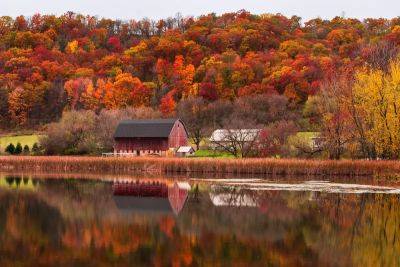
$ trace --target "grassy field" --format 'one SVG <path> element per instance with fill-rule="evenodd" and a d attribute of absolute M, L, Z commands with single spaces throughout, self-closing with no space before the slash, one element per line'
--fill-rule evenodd
<path fill-rule="evenodd" d="M 226 152 L 221 151 L 205 150 L 199 149 L 201 150 L 196 151 L 195 153 L 195 157 L 203 157 L 220 158 L 233 158 L 235 157 L 231 154 Z"/>
<path fill-rule="evenodd" d="M 2 153 L 8 144 L 12 143 L 15 145 L 19 142 L 23 146 L 28 145 L 30 149 L 36 141 L 37 143 L 38 141 L 40 136 L 38 135 L 23 135 L 19 136 L 4 136 L 0 137 L 0 150 Z"/>

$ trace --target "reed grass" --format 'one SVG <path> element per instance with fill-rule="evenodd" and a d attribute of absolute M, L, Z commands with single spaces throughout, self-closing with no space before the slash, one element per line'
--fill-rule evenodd
<path fill-rule="evenodd" d="M 125 174 L 147 172 L 161 174 L 200 174 L 205 175 L 209 174 L 234 175 L 269 175 L 298 176 L 302 175 L 311 176 L 363 176 L 400 174 L 400 161 L 394 161 L 341 160 L 340 161 L 322 160 L 282 159 L 222 159 L 200 158 L 191 159 L 175 158 L 148 158 L 144 157 L 130 158 L 75 157 L 67 156 L 46 156 L 42 157 L 22 156 L 0 156 L 0 171 L 40 172 L 67 173 L 75 172 L 86 173 Z"/>

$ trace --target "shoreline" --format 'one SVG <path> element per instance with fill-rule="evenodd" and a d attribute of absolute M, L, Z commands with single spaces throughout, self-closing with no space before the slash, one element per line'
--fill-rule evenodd
<path fill-rule="evenodd" d="M 227 175 L 256 176 L 326 176 L 346 176 L 351 177 L 385 175 L 400 175 L 400 161 L 379 161 L 357 160 L 342 160 L 338 161 L 326 160 L 284 159 L 260 159 L 256 158 L 242 159 L 187 158 L 156 158 L 152 157 L 134 158 L 112 158 L 81 156 L 0 156 L 0 171 L 5 172 L 42 172 L 65 173 L 128 174 L 141 174 L 145 173 L 163 175 L 167 174 L 190 175 L 199 175 L 222 176 Z"/>

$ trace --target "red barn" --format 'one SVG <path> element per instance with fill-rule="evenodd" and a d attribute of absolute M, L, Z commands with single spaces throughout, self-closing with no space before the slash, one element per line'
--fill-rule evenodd
<path fill-rule="evenodd" d="M 137 156 L 154 155 L 166 156 L 174 153 L 175 150 L 181 146 L 186 146 L 188 142 L 188 134 L 184 124 L 180 119 L 157 119 L 155 120 L 128 120 L 120 122 L 115 132 L 114 137 L 115 142 L 114 153 L 132 153 Z"/>

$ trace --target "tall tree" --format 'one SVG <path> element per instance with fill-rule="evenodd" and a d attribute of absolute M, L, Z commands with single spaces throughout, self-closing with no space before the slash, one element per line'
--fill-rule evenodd
<path fill-rule="evenodd" d="M 201 98 L 189 98 L 184 100 L 180 101 L 177 107 L 177 114 L 179 118 L 183 120 L 188 131 L 190 137 L 195 145 L 197 150 L 200 148 L 200 144 L 207 135 L 210 134 L 211 123 L 207 103 Z"/>

